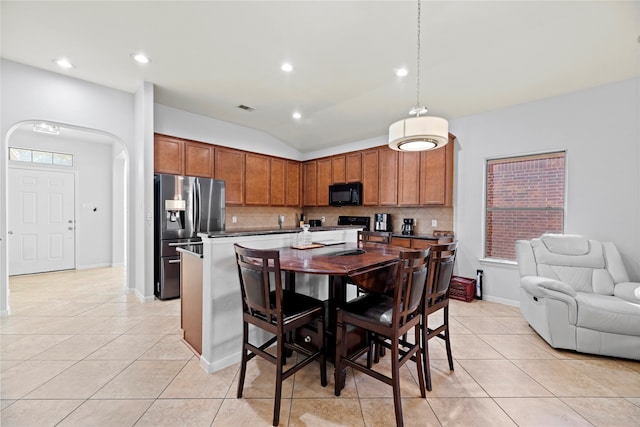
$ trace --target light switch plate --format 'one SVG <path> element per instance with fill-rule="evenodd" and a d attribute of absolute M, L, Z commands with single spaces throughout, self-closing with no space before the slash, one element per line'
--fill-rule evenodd
<path fill-rule="evenodd" d="M 431 223 L 432 228 L 433 227 L 437 227 L 437 220 L 433 219 Z"/>

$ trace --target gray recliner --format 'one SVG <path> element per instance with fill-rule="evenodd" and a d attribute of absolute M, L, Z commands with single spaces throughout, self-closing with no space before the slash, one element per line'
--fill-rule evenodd
<path fill-rule="evenodd" d="M 640 360 L 640 282 L 631 282 L 618 251 L 613 243 L 592 240 L 576 235 L 546 234 L 530 241 L 516 241 L 516 250 L 521 280 L 521 312 L 533 329 L 553 347 L 588 353 Z"/>

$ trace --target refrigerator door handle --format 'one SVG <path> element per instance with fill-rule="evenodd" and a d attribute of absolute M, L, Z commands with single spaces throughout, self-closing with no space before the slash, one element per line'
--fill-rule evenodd
<path fill-rule="evenodd" d="M 200 181 L 196 178 L 194 182 L 194 221 L 195 225 L 194 236 L 201 231 L 200 228 L 201 214 L 201 194 Z"/>

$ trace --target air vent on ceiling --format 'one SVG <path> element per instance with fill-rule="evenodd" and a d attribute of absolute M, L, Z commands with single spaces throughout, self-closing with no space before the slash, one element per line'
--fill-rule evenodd
<path fill-rule="evenodd" d="M 243 104 L 239 105 L 238 104 L 237 108 L 247 111 L 251 112 L 255 110 L 254 108 Z"/>

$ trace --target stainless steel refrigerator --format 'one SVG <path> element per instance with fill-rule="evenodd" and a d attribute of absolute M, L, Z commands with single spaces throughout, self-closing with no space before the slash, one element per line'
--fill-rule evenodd
<path fill-rule="evenodd" d="M 154 294 L 161 300 L 180 297 L 180 257 L 175 248 L 182 246 L 187 246 L 202 241 L 196 234 L 225 230 L 225 181 L 194 177 L 158 174 L 154 176 L 155 190 L 155 232 Z"/>

